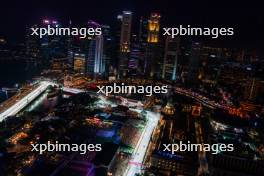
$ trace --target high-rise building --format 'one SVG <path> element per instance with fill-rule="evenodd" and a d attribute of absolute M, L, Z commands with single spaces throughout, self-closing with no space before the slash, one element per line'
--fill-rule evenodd
<path fill-rule="evenodd" d="M 177 38 L 172 38 L 168 36 L 166 37 L 165 46 L 164 58 L 162 74 L 162 78 L 168 80 L 176 80 L 177 76 L 177 66 L 179 51 L 179 46 L 180 40 L 177 36 Z"/>
<path fill-rule="evenodd" d="M 160 22 L 160 15 L 157 13 L 152 13 L 149 20 L 148 21 L 148 35 L 147 42 L 150 43 L 157 43 L 159 39 Z"/>
<path fill-rule="evenodd" d="M 148 19 L 142 16 L 140 19 L 139 34 L 138 36 L 140 45 L 142 46 L 146 46 L 147 41 L 148 37 Z"/>
<path fill-rule="evenodd" d="M 104 47 L 104 40 L 103 33 L 102 35 L 90 37 L 87 39 L 85 40 L 89 40 L 89 43 L 87 56 L 87 74 L 95 76 L 98 75 L 102 75 L 105 71 L 105 66 Z M 96 28 L 97 27 L 102 27 L 101 25 L 95 22 L 90 20 L 88 23 L 88 26 Z"/>
<path fill-rule="evenodd" d="M 131 31 L 132 17 L 132 13 L 129 11 L 123 11 L 123 14 L 118 17 L 121 21 L 122 22 L 121 27 L 120 45 L 120 50 L 122 53 L 126 53 L 130 52 L 130 41 Z"/>
<path fill-rule="evenodd" d="M 131 27 L 132 21 L 132 12 L 128 11 L 123 11 L 122 15 L 119 15 L 118 18 L 119 19 L 121 20 L 121 27 L 120 42 L 120 46 L 119 61 L 118 65 L 119 77 L 122 77 L 127 75 L 128 69 L 128 64 L 130 48 Z"/>
<path fill-rule="evenodd" d="M 191 47 L 189 61 L 188 70 L 187 81 L 191 84 L 193 84 L 197 83 L 199 74 L 200 55 L 201 47 L 201 43 L 197 42 L 192 42 Z"/>
<path fill-rule="evenodd" d="M 138 47 L 137 49 L 139 50 L 138 59 L 138 64 L 137 71 L 138 69 L 138 74 L 143 76 L 144 75 L 146 74 L 145 71 L 146 52 L 148 33 L 148 18 L 142 16 L 140 19 L 139 31 L 138 38 Z"/>
<path fill-rule="evenodd" d="M 86 72 L 86 61 L 85 54 L 81 53 L 75 53 L 74 58 L 74 70 L 76 73 L 80 73 L 85 74 Z"/>
<path fill-rule="evenodd" d="M 132 48 L 131 46 L 131 51 L 129 61 L 128 67 L 131 73 L 132 72 L 133 74 L 137 74 L 139 67 L 141 52 L 138 44 L 133 44 Z"/>
<path fill-rule="evenodd" d="M 73 53 L 83 53 L 85 56 L 85 74 L 91 77 L 96 78 L 97 76 L 102 77 L 107 76 L 106 73 L 106 69 L 108 73 L 108 67 L 110 62 L 110 58 L 113 50 L 111 47 L 112 42 L 111 44 L 112 39 L 110 36 L 110 27 L 106 25 L 102 25 L 94 21 L 90 20 L 89 19 L 87 26 L 90 28 L 101 28 L 103 34 L 94 36 L 88 36 L 85 38 L 78 38 L 73 42 L 74 44 L 72 47 Z M 72 52 L 68 52 L 69 56 L 70 58 L 72 53 Z"/>
<path fill-rule="evenodd" d="M 161 55 L 161 46 L 159 42 L 159 37 L 160 19 L 160 15 L 157 13 L 152 13 L 148 21 L 148 35 L 145 53 L 145 57 L 144 70 L 145 75 L 152 78 L 155 77 L 161 77 L 162 66 Z"/>
<path fill-rule="evenodd" d="M 91 40 L 90 42 L 88 55 L 87 62 L 87 73 L 90 74 L 100 74 L 104 72 L 105 68 L 103 53 L 103 36 L 101 35 L 102 36 L 97 36 L 92 39 Z"/>
<path fill-rule="evenodd" d="M 69 35 L 69 37 L 68 35 L 66 39 L 67 47 L 67 56 L 69 68 L 71 69 L 73 68 L 74 56 L 74 50 L 73 43 L 74 39 L 73 41 L 73 36 Z M 72 23 L 70 19 L 69 22 L 69 23 L 68 27 L 70 28 L 72 27 Z"/>
<path fill-rule="evenodd" d="M 103 39 L 103 65 L 102 63 L 104 70 L 104 76 L 109 76 L 109 74 L 113 72 L 113 68 L 115 64 L 113 58 L 115 58 L 115 52 L 113 52 L 114 48 L 114 40 L 110 32 L 110 26 L 106 25 L 102 25 L 102 27 L 103 33 L 102 31 Z"/>

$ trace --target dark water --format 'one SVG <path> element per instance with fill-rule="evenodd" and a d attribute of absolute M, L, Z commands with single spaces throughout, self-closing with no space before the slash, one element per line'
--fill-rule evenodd
<path fill-rule="evenodd" d="M 40 69 L 36 64 L 32 62 L 7 60 L 0 60 L 0 88 L 3 87 L 14 87 L 14 85 L 18 83 L 19 84 L 23 83 L 28 80 L 31 80 L 33 76 L 34 76 L 40 73 L 41 70 Z"/>
<path fill-rule="evenodd" d="M 19 61 L 20 60 L 1 60 L 0 58 L 0 103 L 2 102 L 13 95 L 12 93 L 6 94 L 7 93 L 1 91 L 1 88 L 5 87 L 10 88 L 11 88 L 17 85 L 19 86 L 24 83 L 31 80 L 34 76 L 38 75 L 41 71 L 41 67 L 36 64 L 32 62 L 27 62 L 23 60 Z"/>

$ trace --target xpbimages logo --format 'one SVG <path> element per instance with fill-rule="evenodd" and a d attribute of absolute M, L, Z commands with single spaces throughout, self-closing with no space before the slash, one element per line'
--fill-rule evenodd
<path fill-rule="evenodd" d="M 98 27 L 99 28 L 63 28 L 58 26 L 54 27 L 52 27 L 49 25 L 48 24 L 47 28 L 31 28 L 32 32 L 31 35 L 35 35 L 40 37 L 38 38 L 43 38 L 43 36 L 47 36 L 45 35 L 52 36 L 52 35 L 59 36 L 63 35 L 62 36 L 66 35 L 71 36 L 80 36 L 80 38 L 85 38 L 89 36 L 95 36 L 102 35 L 102 29 Z"/>
<path fill-rule="evenodd" d="M 183 26 L 185 25 L 179 25 L 179 27 L 165 28 L 163 28 L 163 32 L 164 31 L 163 35 L 171 36 L 171 38 L 175 38 L 177 36 L 211 36 L 211 38 L 217 38 L 220 36 L 230 36 L 234 35 L 234 29 L 229 27 L 227 28 L 222 27 L 220 28 L 216 27 L 212 28 L 204 27 L 205 28 L 197 27 L 191 27 L 191 25 Z"/>
<path fill-rule="evenodd" d="M 60 143 L 57 141 L 54 143 L 50 143 L 52 142 L 48 141 L 47 144 L 31 144 L 32 148 L 31 151 L 34 151 L 40 153 L 38 154 L 42 154 L 47 151 L 50 152 L 56 151 L 57 152 L 78 152 L 81 154 L 86 154 L 88 150 L 89 151 L 101 151 L 102 149 L 101 144 L 66 144 Z"/>
<path fill-rule="evenodd" d="M 98 89 L 97 93 L 101 93 L 107 96 L 111 94 L 145 94 L 146 96 L 150 96 L 154 94 L 152 93 L 158 94 L 162 93 L 164 94 L 168 93 L 168 87 L 167 85 L 159 86 L 154 86 L 150 85 L 146 86 L 139 85 L 139 86 L 126 85 L 123 83 L 120 84 L 122 85 L 117 85 L 115 82 L 113 85 L 103 86 L 97 86 Z"/>
<path fill-rule="evenodd" d="M 188 141 L 187 144 L 186 144 L 181 141 L 180 140 L 179 144 L 163 144 L 163 151 L 166 152 L 170 152 L 173 154 L 176 152 L 194 151 L 196 152 L 200 151 L 211 152 L 212 154 L 216 154 L 220 152 L 229 151 L 233 151 L 234 149 L 234 145 L 232 144 L 226 144 L 220 143 L 209 145 L 211 144 L 193 144 Z"/>

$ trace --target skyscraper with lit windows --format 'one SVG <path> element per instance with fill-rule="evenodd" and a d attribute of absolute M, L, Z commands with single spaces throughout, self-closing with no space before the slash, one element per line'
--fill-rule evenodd
<path fill-rule="evenodd" d="M 162 65 L 161 46 L 159 40 L 160 19 L 161 16 L 157 13 L 151 13 L 151 14 L 148 21 L 148 29 L 147 42 L 146 46 L 145 57 L 144 72 L 147 77 L 151 77 L 152 78 L 156 77 L 157 78 L 161 77 Z"/>
<path fill-rule="evenodd" d="M 179 50 L 179 46 L 180 40 L 177 36 L 177 38 L 172 38 L 169 36 L 166 37 L 165 46 L 164 57 L 162 74 L 162 78 L 168 80 L 172 80 L 172 81 L 176 80 L 177 74 L 177 66 Z"/>
<path fill-rule="evenodd" d="M 130 42 L 131 32 L 132 16 L 132 12 L 128 11 L 123 11 L 122 15 L 119 15 L 118 18 L 121 22 L 120 41 L 120 50 L 118 67 L 119 73 L 119 78 L 120 76 L 122 77 L 127 75 L 128 69 L 128 64 L 130 49 Z"/>
<path fill-rule="evenodd" d="M 157 13 L 152 13 L 148 21 L 148 35 L 147 42 L 150 43 L 157 43 L 159 39 L 160 22 L 160 15 Z"/>
<path fill-rule="evenodd" d="M 100 76 L 105 70 L 105 65 L 103 53 L 104 51 L 104 40 L 103 35 L 100 35 L 98 36 L 89 37 L 87 40 L 89 40 L 87 64 L 87 74 L 91 75 L 95 75 L 95 76 L 99 74 Z M 97 27 L 101 27 L 101 25 L 95 22 L 90 20 L 88 23 L 88 26 L 91 27 L 95 28 Z"/>
<path fill-rule="evenodd" d="M 118 16 L 118 17 L 121 21 L 121 27 L 120 44 L 120 50 L 122 53 L 126 53 L 130 52 L 130 40 L 131 32 L 132 16 L 132 12 L 128 11 L 123 11 L 123 14 Z"/>

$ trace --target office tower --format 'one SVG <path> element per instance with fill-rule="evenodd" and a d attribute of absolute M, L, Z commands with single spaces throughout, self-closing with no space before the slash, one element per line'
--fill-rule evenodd
<path fill-rule="evenodd" d="M 132 17 L 132 13 L 128 11 L 123 11 L 123 14 L 118 18 L 120 19 L 122 23 L 121 24 L 121 28 L 120 45 L 120 50 L 122 53 L 126 53 L 130 52 L 130 41 L 131 29 Z"/>
<path fill-rule="evenodd" d="M 120 46 L 119 61 L 118 65 L 119 75 L 121 77 L 126 76 L 128 71 L 128 61 L 130 49 L 130 43 L 131 29 L 132 17 L 132 13 L 129 11 L 123 11 L 122 15 L 119 15 L 118 18 L 119 19 L 121 20 L 121 27 L 120 42 Z"/>
<path fill-rule="evenodd" d="M 145 69 L 146 51 L 147 44 L 148 32 L 148 18 L 142 16 L 140 19 L 139 29 L 138 40 L 138 49 L 140 53 L 139 52 L 138 59 L 138 68 L 137 68 L 139 76 L 140 75 L 145 75 Z"/>
<path fill-rule="evenodd" d="M 177 38 L 172 38 L 169 36 L 167 36 L 166 39 L 165 43 L 164 60 L 163 64 L 162 77 L 163 79 L 175 81 L 177 77 L 177 65 L 179 52 L 179 48 L 180 40 L 177 36 Z"/>
<path fill-rule="evenodd" d="M 108 75 L 113 72 L 114 63 L 113 58 L 115 58 L 115 52 L 113 52 L 115 48 L 114 47 L 114 41 L 112 36 L 110 32 L 110 26 L 106 25 L 102 25 L 102 27 L 103 33 L 102 31 L 103 39 L 103 62 L 104 72 L 104 76 L 106 77 L 110 76 Z"/>
<path fill-rule="evenodd" d="M 128 66 L 130 74 L 133 74 L 134 75 L 138 73 L 139 71 L 140 73 L 139 66 L 141 53 L 138 43 L 137 45 L 136 43 L 132 45 L 131 50 L 129 61 L 129 62 Z"/>
<path fill-rule="evenodd" d="M 68 63 L 71 69 L 72 69 L 73 65 L 74 57 L 74 50 L 73 43 L 74 39 L 73 41 L 73 36 L 70 35 L 66 37 L 67 49 L 67 55 Z M 70 28 L 72 27 L 72 23 L 70 19 L 69 22 L 69 23 L 68 27 Z"/>
<path fill-rule="evenodd" d="M 78 73 L 85 74 L 86 70 L 86 61 L 85 54 L 81 53 L 75 53 L 74 58 L 74 72 Z"/>
<path fill-rule="evenodd" d="M 138 36 L 140 45 L 145 46 L 146 46 L 147 41 L 148 37 L 148 19 L 144 17 L 141 17 L 140 19 L 139 34 Z"/>
<path fill-rule="evenodd" d="M 72 70 L 74 62 L 74 54 L 73 50 L 68 50 L 67 54 L 68 64 L 70 69 Z"/>
<path fill-rule="evenodd" d="M 89 41 L 87 41 L 88 43 L 88 50 L 83 51 L 85 52 L 87 57 L 86 60 L 87 58 L 86 67 L 86 71 L 87 75 L 89 75 L 93 77 L 94 75 L 95 77 L 95 62 L 96 58 L 95 60 L 96 50 L 96 42 L 97 44 L 96 39 L 97 41 L 96 37 L 89 37 L 88 39 L 84 39 Z"/>
<path fill-rule="evenodd" d="M 95 76 L 103 74 L 105 71 L 105 59 L 103 54 L 104 52 L 104 40 L 103 35 L 101 35 L 97 36 L 87 37 L 89 38 L 84 40 L 88 40 L 89 43 L 87 56 L 87 70 L 86 70 L 88 75 L 92 75 Z M 101 25 L 95 22 L 90 20 L 88 23 L 88 26 L 91 27 L 96 28 L 101 27 Z"/>
<path fill-rule="evenodd" d="M 194 84 L 198 82 L 199 71 L 200 57 L 201 44 L 197 42 L 192 42 L 191 47 L 190 55 L 189 60 L 188 70 L 187 81 L 189 84 Z"/>
<path fill-rule="evenodd" d="M 157 43 L 159 39 L 160 22 L 160 15 L 157 13 L 152 13 L 149 20 L 148 21 L 148 35 L 147 42 L 150 43 Z"/>
<path fill-rule="evenodd" d="M 152 78 L 157 77 L 155 78 L 161 77 L 162 66 L 161 55 L 161 46 L 159 42 L 160 15 L 156 13 L 152 13 L 148 21 L 148 35 L 146 48 L 145 55 L 144 72 L 147 77 L 151 77 Z"/>
<path fill-rule="evenodd" d="M 142 69 L 138 65 L 142 63 L 140 61 L 142 57 L 142 52 L 140 46 L 139 40 L 139 36 L 135 34 L 133 34 L 131 38 L 131 50 L 128 63 L 128 69 L 130 77 L 132 75 L 134 76 L 139 75 L 142 73 Z"/>
<path fill-rule="evenodd" d="M 90 40 L 88 55 L 87 62 L 87 74 L 100 74 L 104 72 L 105 67 L 103 59 L 103 37 L 102 35 L 100 36 L 96 36 L 91 39 Z"/>
<path fill-rule="evenodd" d="M 48 65 L 50 60 L 51 60 L 52 57 L 51 54 L 50 40 L 51 36 L 45 35 L 47 36 L 43 36 L 40 40 L 41 56 L 42 54 L 43 60 L 44 65 Z M 51 20 L 45 19 L 40 23 L 39 27 L 45 27 L 45 28 L 49 25 L 53 26 L 54 28 L 54 26 Z"/>

